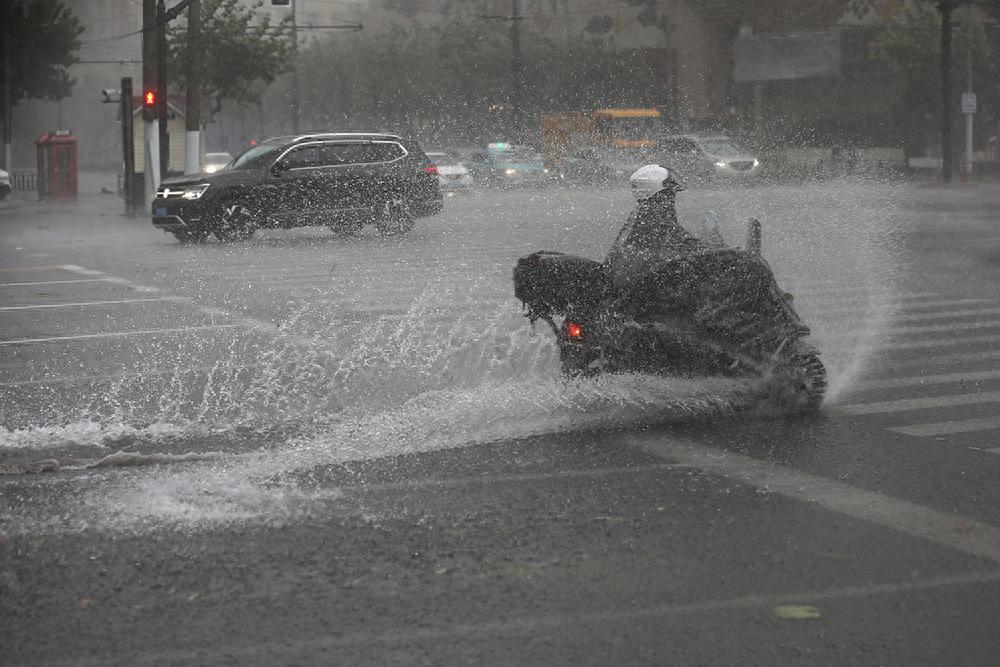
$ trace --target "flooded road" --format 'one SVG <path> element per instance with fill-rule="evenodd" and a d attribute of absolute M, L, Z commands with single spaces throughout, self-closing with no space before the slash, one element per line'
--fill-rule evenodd
<path fill-rule="evenodd" d="M 830 397 L 820 416 L 788 418 L 765 411 L 735 416 L 750 388 L 743 382 L 627 377 L 563 381 L 550 332 L 523 319 L 509 281 L 516 258 L 542 248 L 602 258 L 632 205 L 627 192 L 552 189 L 449 197 L 443 215 L 419 221 L 407 238 L 387 242 L 371 232 L 345 241 L 322 229 L 265 232 L 242 244 L 181 245 L 146 225 L 105 212 L 35 208 L 3 211 L 0 323 L 0 473 L 5 615 L 28 613 L 14 629 L 14 664 L 262 663 L 286 639 L 306 662 L 334 652 L 344 664 L 384 664 L 394 655 L 409 664 L 481 659 L 486 646 L 515 662 L 569 663 L 593 650 L 604 656 L 691 657 L 734 617 L 756 619 L 755 658 L 781 661 L 807 646 L 830 662 L 861 659 L 855 633 L 876 662 L 920 652 L 915 619 L 870 620 L 901 599 L 946 607 L 1000 582 L 997 511 L 987 502 L 1000 462 L 988 421 L 997 402 L 995 266 L 987 253 L 966 282 L 951 262 L 998 235 L 985 224 L 992 190 L 965 197 L 902 185 L 837 183 L 684 192 L 677 202 L 682 220 L 715 220 L 729 243 L 742 245 L 750 217 L 763 222 L 765 257 L 809 326 L 831 375 Z M 800 600 L 822 609 L 830 642 L 814 629 L 792 636 L 772 611 Z M 982 617 L 947 621 L 940 631 L 967 630 L 970 651 L 994 650 L 998 643 L 976 629 L 999 613 L 994 602 Z M 667 650 L 655 639 L 662 620 L 698 639 Z M 187 650 L 160 634 L 137 643 L 126 635 L 132 627 L 153 627 L 194 640 Z M 978 421 L 981 428 L 951 427 L 969 441 L 944 448 L 942 424 Z M 631 628 L 633 638 L 593 645 L 594 629 Z M 889 627 L 913 633 L 907 649 L 878 644 Z M 53 643 L 30 648 L 42 632 L 81 651 L 71 660 Z M 854 495 L 871 510 L 846 510 L 835 498 Z M 963 520 L 981 542 L 951 539 Z M 905 429 L 930 429 L 931 446 Z M 910 503 L 889 506 L 866 493 Z M 217 626 L 199 623 L 220 608 Z"/>

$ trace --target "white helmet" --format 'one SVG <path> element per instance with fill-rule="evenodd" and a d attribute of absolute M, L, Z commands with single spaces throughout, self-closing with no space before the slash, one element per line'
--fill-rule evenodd
<path fill-rule="evenodd" d="M 675 173 L 669 168 L 656 164 L 649 164 L 641 167 L 632 174 L 629 179 L 631 191 L 638 201 L 644 200 L 661 191 L 667 191 L 669 195 L 685 189 Z"/>

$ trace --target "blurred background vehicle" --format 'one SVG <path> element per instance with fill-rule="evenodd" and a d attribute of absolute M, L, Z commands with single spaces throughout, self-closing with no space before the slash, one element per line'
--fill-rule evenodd
<path fill-rule="evenodd" d="M 557 163 L 560 182 L 570 185 L 602 185 L 609 186 L 625 184 L 630 174 L 643 165 L 658 161 L 655 151 L 642 148 L 620 148 L 586 147 L 569 152 Z"/>
<path fill-rule="evenodd" d="M 0 199 L 4 199 L 12 190 L 11 180 L 8 172 L 0 169 Z"/>
<path fill-rule="evenodd" d="M 202 173 L 215 173 L 223 168 L 232 161 L 232 155 L 227 152 L 211 152 L 205 154 L 202 163 Z"/>
<path fill-rule="evenodd" d="M 692 135 L 676 135 L 666 137 L 661 141 L 656 153 L 658 162 L 678 171 L 688 183 L 694 184 L 751 182 L 760 170 L 760 160 L 738 146 L 728 137 L 720 135 L 716 136 Z"/>
<path fill-rule="evenodd" d="M 463 162 L 463 158 L 457 150 L 449 149 L 430 149 L 424 154 L 437 166 L 439 186 L 443 192 L 451 192 L 468 191 L 473 185 L 474 181 L 468 169 Z"/>
<path fill-rule="evenodd" d="M 483 185 L 496 187 L 541 186 L 548 182 L 550 171 L 546 166 L 540 153 L 534 147 L 501 142 L 495 142 L 488 145 L 486 150 L 473 153 L 466 164 L 474 179 Z"/>

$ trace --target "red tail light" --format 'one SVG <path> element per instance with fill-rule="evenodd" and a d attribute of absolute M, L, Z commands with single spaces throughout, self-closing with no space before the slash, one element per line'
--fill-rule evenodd
<path fill-rule="evenodd" d="M 431 174 L 435 175 L 438 174 L 438 167 L 435 165 L 431 165 L 423 167 L 423 172 L 427 174 Z"/>
<path fill-rule="evenodd" d="M 583 328 L 581 324 L 568 320 L 563 322 L 563 327 L 569 340 L 578 341 L 583 339 Z"/>

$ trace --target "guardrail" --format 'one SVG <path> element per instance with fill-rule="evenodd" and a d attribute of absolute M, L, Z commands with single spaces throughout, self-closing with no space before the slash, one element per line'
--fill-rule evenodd
<path fill-rule="evenodd" d="M 37 174 L 33 172 L 15 172 L 10 174 L 12 189 L 21 191 L 36 190 L 37 188 Z"/>

